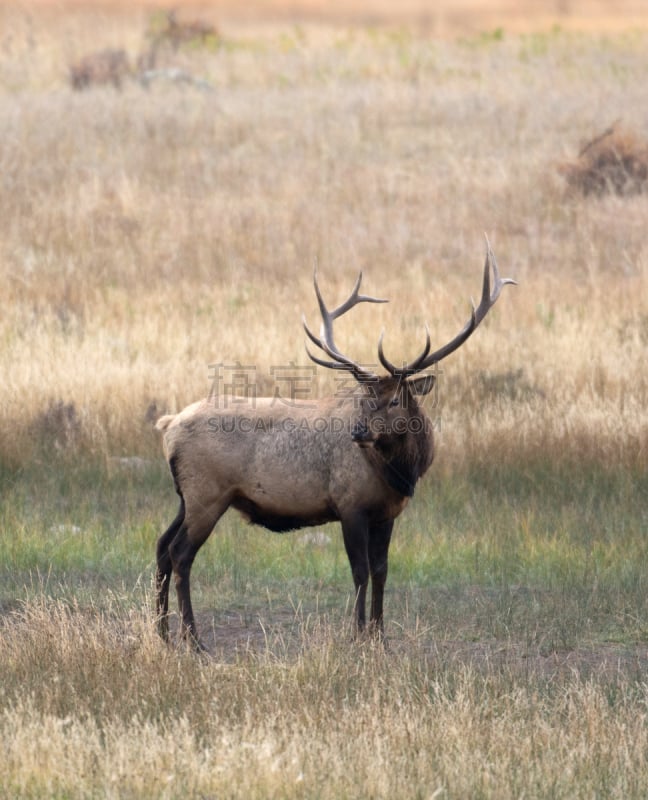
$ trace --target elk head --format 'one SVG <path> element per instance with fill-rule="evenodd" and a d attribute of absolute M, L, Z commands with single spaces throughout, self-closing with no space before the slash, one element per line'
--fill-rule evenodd
<path fill-rule="evenodd" d="M 432 352 L 429 331 L 426 325 L 426 339 L 424 348 L 414 360 L 399 367 L 386 358 L 383 348 L 384 330 L 378 342 L 378 359 L 388 374 L 379 376 L 341 353 L 333 339 L 333 322 L 360 302 L 381 303 L 388 301 L 359 294 L 362 277 L 360 273 L 350 297 L 334 311 L 328 311 L 314 275 L 314 285 L 322 318 L 320 337 L 315 336 L 303 320 L 304 329 L 310 340 L 331 359 L 325 360 L 314 355 L 307 349 L 309 357 L 316 363 L 327 368 L 349 371 L 361 386 L 362 390 L 357 400 L 358 416 L 351 430 L 352 440 L 362 447 L 375 447 L 388 457 L 397 443 L 409 434 L 421 434 L 428 423 L 415 398 L 428 394 L 435 385 L 435 375 L 421 373 L 433 367 L 460 347 L 473 333 L 497 300 L 504 284 L 516 284 L 514 280 L 500 277 L 495 257 L 487 240 L 487 251 L 484 269 L 481 300 L 477 308 L 473 305 L 470 318 L 459 333 L 445 345 Z M 491 270 L 494 284 L 491 291 Z"/>

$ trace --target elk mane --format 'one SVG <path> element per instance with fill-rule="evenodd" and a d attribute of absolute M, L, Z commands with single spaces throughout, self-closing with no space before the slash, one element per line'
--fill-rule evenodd
<path fill-rule="evenodd" d="M 376 465 L 388 486 L 403 496 L 412 498 L 417 481 L 425 473 L 432 462 L 434 454 L 433 441 L 431 437 L 406 435 L 399 437 L 376 441 L 373 451 L 377 455 Z M 414 398 L 410 396 L 409 400 L 414 411 L 418 411 L 418 404 Z"/>

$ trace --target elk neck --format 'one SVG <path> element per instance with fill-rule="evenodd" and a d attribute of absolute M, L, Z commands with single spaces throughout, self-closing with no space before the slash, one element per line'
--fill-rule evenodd
<path fill-rule="evenodd" d="M 405 497 L 413 496 L 417 482 L 427 470 L 432 462 L 434 454 L 434 446 L 432 433 L 425 429 L 416 435 L 411 433 L 396 437 L 392 436 L 379 438 L 373 445 L 364 451 L 374 463 L 375 467 L 385 482 L 392 490 Z"/>

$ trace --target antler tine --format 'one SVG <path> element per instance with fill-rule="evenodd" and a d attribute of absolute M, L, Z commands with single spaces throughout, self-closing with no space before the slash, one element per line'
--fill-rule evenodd
<path fill-rule="evenodd" d="M 323 321 L 322 326 L 326 339 L 330 347 L 333 340 L 333 336 L 332 323 L 360 302 L 381 303 L 386 303 L 388 300 L 358 294 L 361 285 L 363 274 L 360 270 L 355 285 L 349 298 L 332 311 L 328 310 L 325 304 L 317 282 L 317 267 L 314 270 L 314 286 L 319 306 Z"/>
<path fill-rule="evenodd" d="M 428 354 L 431 346 L 431 342 L 429 330 L 429 326 L 425 324 L 426 338 L 426 342 L 423 351 L 409 364 L 405 364 L 400 368 L 391 363 L 384 355 L 383 347 L 384 329 L 381 334 L 378 346 L 378 355 L 381 363 L 389 373 L 395 376 L 404 376 L 413 374 L 419 370 L 421 364 Z"/>
<path fill-rule="evenodd" d="M 360 271 L 353 290 L 349 298 L 332 312 L 330 312 L 331 319 L 337 319 L 357 304 L 361 302 L 380 303 L 385 303 L 389 300 L 376 298 L 369 296 L 359 294 L 359 290 L 361 285 L 363 275 L 362 271 Z"/>
<path fill-rule="evenodd" d="M 350 370 L 357 379 L 376 378 L 373 374 L 342 354 L 335 344 L 333 334 L 333 322 L 356 305 L 362 302 L 380 303 L 389 302 L 386 300 L 359 294 L 362 278 L 362 272 L 360 272 L 350 296 L 342 304 L 332 311 L 327 308 L 317 282 L 317 270 L 315 266 L 313 281 L 316 295 L 322 318 L 321 333 L 319 338 L 314 335 L 307 325 L 305 318 L 302 319 L 305 332 L 311 341 L 333 359 L 333 362 L 325 361 L 312 355 L 307 347 L 307 354 L 314 362 L 329 368 Z"/>
<path fill-rule="evenodd" d="M 378 356 L 381 363 L 390 374 L 395 375 L 397 368 L 389 361 L 388 361 L 384 354 L 383 347 L 383 341 L 385 332 L 383 328 L 380 336 L 378 346 Z"/>
<path fill-rule="evenodd" d="M 423 352 L 412 362 L 401 368 L 396 368 L 385 358 L 382 352 L 382 336 L 379 345 L 379 357 L 382 364 L 394 375 L 406 377 L 426 369 L 445 358 L 457 349 L 467 340 L 484 318 L 497 300 L 503 287 L 507 284 L 517 285 L 517 282 L 509 278 L 501 278 L 494 254 L 486 237 L 487 250 L 484 268 L 481 300 L 477 309 L 472 302 L 471 316 L 460 332 L 449 343 L 429 354 L 429 331 L 426 326 L 426 346 Z M 491 291 L 491 269 L 493 276 L 493 287 Z"/>
<path fill-rule="evenodd" d="M 473 332 L 496 302 L 504 285 L 509 284 L 516 284 L 517 282 L 509 278 L 501 279 L 494 255 L 487 237 L 486 238 L 487 250 L 484 268 L 484 273 L 481 299 L 477 309 L 472 303 L 471 317 L 462 330 L 448 343 L 441 348 L 427 356 L 417 367 L 416 371 L 420 371 L 429 367 L 445 358 L 461 346 Z M 491 267 L 494 281 L 492 292 L 490 278 Z"/>
<path fill-rule="evenodd" d="M 479 306 L 476 310 L 476 325 L 480 323 L 490 308 L 494 305 L 498 298 L 504 285 L 508 284 L 517 285 L 515 280 L 508 278 L 501 279 L 495 256 L 492 250 L 487 236 L 485 236 L 487 248 L 486 260 L 485 260 L 482 296 Z M 492 295 L 490 289 L 490 276 L 491 266 L 493 271 L 494 285 Z"/>
<path fill-rule="evenodd" d="M 426 336 L 426 341 L 425 346 L 423 350 L 419 356 L 409 365 L 405 369 L 410 371 L 414 370 L 414 371 L 418 370 L 419 366 L 427 356 L 429 352 L 431 345 L 431 341 L 430 336 L 429 327 L 426 322 L 425 328 Z"/>
<path fill-rule="evenodd" d="M 307 346 L 305 348 L 310 359 L 316 363 L 327 368 L 341 370 L 353 371 L 356 365 L 352 362 L 330 361 L 326 361 L 312 354 Z M 370 375 L 367 371 L 366 376 Z M 364 370 L 362 370 L 362 371 L 364 375 Z"/>
<path fill-rule="evenodd" d="M 347 358 L 336 349 L 332 348 L 325 339 L 319 338 L 315 336 L 306 323 L 305 316 L 302 316 L 302 323 L 305 331 L 310 340 L 338 363 L 327 362 L 313 356 L 307 348 L 306 349 L 310 358 L 317 363 L 323 366 L 339 369 L 352 369 L 358 367 L 352 360 Z"/>

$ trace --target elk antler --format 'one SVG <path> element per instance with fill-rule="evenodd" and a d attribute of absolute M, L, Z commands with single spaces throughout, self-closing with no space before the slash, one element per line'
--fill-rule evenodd
<path fill-rule="evenodd" d="M 426 344 L 420 355 L 410 363 L 398 368 L 386 359 L 383 350 L 383 335 L 379 338 L 378 355 L 381 363 L 394 377 L 407 377 L 426 369 L 445 358 L 461 346 L 475 330 L 498 299 L 503 286 L 507 284 L 516 284 L 517 282 L 508 278 L 500 278 L 496 260 L 486 237 L 487 251 L 483 279 L 482 296 L 479 305 L 476 309 L 473 302 L 471 317 L 462 330 L 449 343 L 430 354 L 430 338 L 429 331 L 426 325 Z M 494 280 L 492 294 L 490 287 L 490 277 L 491 267 Z"/>
<path fill-rule="evenodd" d="M 306 348 L 308 354 L 312 361 L 322 366 L 329 368 L 349 371 L 359 380 L 363 381 L 376 379 L 375 375 L 341 353 L 335 344 L 333 336 L 333 322 L 360 302 L 384 303 L 389 301 L 359 294 L 362 277 L 362 272 L 360 272 L 354 288 L 348 299 L 333 311 L 328 310 L 322 297 L 317 281 L 317 270 L 314 269 L 314 286 L 322 318 L 322 324 L 319 338 L 314 335 L 308 327 L 304 316 L 302 320 L 304 330 L 311 341 L 328 355 L 334 361 L 325 361 L 315 356 Z"/>

